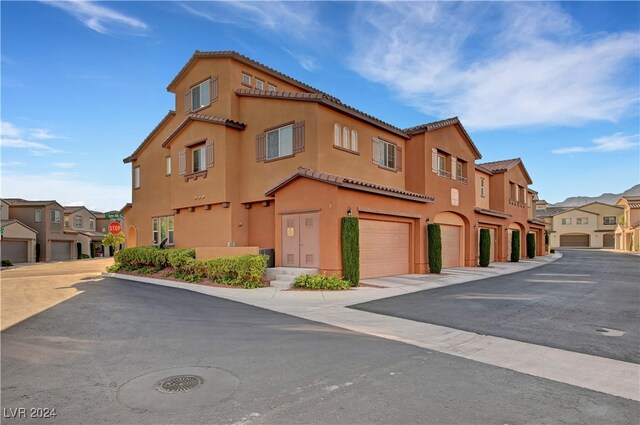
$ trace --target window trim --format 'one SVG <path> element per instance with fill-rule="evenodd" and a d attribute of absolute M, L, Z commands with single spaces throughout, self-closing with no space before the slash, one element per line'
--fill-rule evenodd
<path fill-rule="evenodd" d="M 275 129 L 266 130 L 265 133 L 266 151 L 265 162 L 286 158 L 294 156 L 293 149 L 293 127 L 294 123 L 290 123 L 274 128 Z M 280 154 L 281 150 L 281 139 L 280 135 L 281 131 L 286 128 L 290 128 L 291 132 L 291 152 L 283 155 Z M 269 134 L 278 131 L 278 156 L 269 157 Z"/>
<path fill-rule="evenodd" d="M 82 216 L 80 215 L 74 215 L 74 228 L 82 228 Z"/>
<path fill-rule="evenodd" d="M 162 236 L 162 220 L 166 220 L 166 228 L 167 246 L 175 246 L 175 215 L 165 215 L 163 216 L 156 216 L 151 218 L 151 228 L 152 226 L 151 234 L 152 236 L 151 245 L 155 246 L 159 246 L 163 239 Z M 155 239 L 158 242 L 154 242 L 154 238 L 154 234 L 157 234 L 157 239 Z M 154 225 L 156 225 L 156 230 L 154 230 Z M 171 222 L 171 228 L 169 225 Z"/>
<path fill-rule="evenodd" d="M 561 221 L 561 225 L 572 225 L 572 218 L 570 217 L 568 218 L 562 218 Z"/>
<path fill-rule="evenodd" d="M 259 90 L 264 91 L 264 89 L 265 81 L 262 79 L 256 77 L 255 80 L 255 88 Z M 261 85 L 261 87 L 258 86 Z"/>
<path fill-rule="evenodd" d="M 50 222 L 55 224 L 60 223 L 61 216 L 60 211 L 61 210 L 53 209 L 49 211 L 51 211 L 50 218 Z"/>
<path fill-rule="evenodd" d="M 277 86 L 271 83 L 267 83 L 268 85 L 268 91 L 277 91 Z"/>
<path fill-rule="evenodd" d="M 398 146 L 396 143 L 383 139 L 379 137 L 375 137 L 373 140 L 378 143 L 382 143 L 384 147 L 382 157 L 383 155 L 384 161 L 382 162 L 376 163 L 379 168 L 386 170 L 396 172 L 400 172 L 397 168 L 398 164 L 397 158 L 398 154 Z M 389 167 L 389 150 L 388 146 L 392 146 L 394 153 L 394 162 L 393 167 Z"/>
<path fill-rule="evenodd" d="M 35 208 L 35 213 L 34 221 L 37 223 L 41 223 L 42 221 L 42 209 L 38 209 L 40 208 L 36 209 Z"/>
<path fill-rule="evenodd" d="M 244 71 L 241 71 L 241 76 L 242 74 L 241 81 L 242 85 L 252 88 L 252 79 L 253 75 L 248 73 Z M 247 77 L 248 81 L 249 82 L 245 82 L 245 77 Z"/>
<path fill-rule="evenodd" d="M 615 225 L 617 224 L 617 220 L 616 216 L 603 216 L 603 225 Z M 607 223 L 607 219 L 613 219 L 613 222 L 611 223 Z"/>
<path fill-rule="evenodd" d="M 91 217 L 89 219 L 89 226 L 90 230 L 95 230 L 95 226 L 96 222 L 95 218 Z"/>
<path fill-rule="evenodd" d="M 205 79 L 191 87 L 190 88 L 190 95 L 191 107 L 190 112 L 192 113 L 204 109 L 208 107 L 212 104 L 213 100 L 211 98 L 211 84 L 213 84 L 213 77 L 210 76 Z M 195 89 L 200 87 L 203 84 L 209 81 L 209 91 L 208 89 L 209 103 L 203 104 L 196 108 L 194 108 L 194 98 L 193 94 Z M 200 93 L 201 96 L 201 90 Z"/>
<path fill-rule="evenodd" d="M 485 183 L 486 179 L 484 177 L 480 177 L 480 197 L 484 198 L 486 197 L 485 192 Z"/>
<path fill-rule="evenodd" d="M 206 142 L 201 144 L 197 145 L 190 148 L 191 154 L 191 174 L 199 173 L 207 170 L 206 163 Z M 199 168 L 197 171 L 195 168 L 195 156 L 196 152 L 200 152 L 199 157 Z"/>

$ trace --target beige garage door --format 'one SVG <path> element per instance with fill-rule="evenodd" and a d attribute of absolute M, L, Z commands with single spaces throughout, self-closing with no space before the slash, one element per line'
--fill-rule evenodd
<path fill-rule="evenodd" d="M 359 238 L 360 250 L 360 271 L 361 279 L 409 273 L 409 224 L 405 223 L 371 220 L 360 220 Z"/>
<path fill-rule="evenodd" d="M 28 248 L 27 241 L 19 241 L 3 240 L 0 242 L 1 256 L 3 260 L 7 259 L 15 263 L 22 263 L 27 262 L 28 258 Z"/>
<path fill-rule="evenodd" d="M 603 247 L 608 248 L 614 248 L 615 246 L 615 235 L 613 234 L 604 234 L 603 237 Z"/>
<path fill-rule="evenodd" d="M 575 235 L 568 234 L 570 235 L 560 235 L 560 247 L 589 247 L 589 242 L 590 238 L 588 234 L 573 234 Z"/>
<path fill-rule="evenodd" d="M 460 267 L 460 254 L 461 244 L 460 240 L 461 234 L 461 226 L 443 225 L 441 223 L 440 227 L 441 231 L 442 251 L 442 268 Z"/>
<path fill-rule="evenodd" d="M 51 260 L 70 260 L 70 242 L 60 242 L 52 241 L 51 244 L 51 257 L 50 255 Z"/>

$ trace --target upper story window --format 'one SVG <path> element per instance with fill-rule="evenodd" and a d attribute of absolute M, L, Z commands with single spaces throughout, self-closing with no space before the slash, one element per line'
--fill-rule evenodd
<path fill-rule="evenodd" d="M 189 89 L 185 95 L 185 113 L 189 113 L 208 106 L 217 99 L 218 85 L 218 81 L 217 77 L 213 77 L 204 81 Z"/>
<path fill-rule="evenodd" d="M 39 223 L 40 222 L 42 221 L 42 210 L 40 209 L 35 209 L 35 222 Z"/>
<path fill-rule="evenodd" d="M 272 84 L 268 84 L 268 91 L 277 91 L 277 87 L 276 86 Z"/>
<path fill-rule="evenodd" d="M 561 220 L 561 224 L 564 225 L 571 225 L 572 223 L 572 219 L 570 218 L 564 218 Z"/>
<path fill-rule="evenodd" d="M 242 84 L 244 85 L 251 86 L 251 82 L 252 78 L 251 75 L 248 74 L 243 72 L 242 75 Z"/>
<path fill-rule="evenodd" d="M 165 159 L 166 172 L 166 176 L 170 176 L 171 174 L 171 157 L 169 156 L 168 155 Z"/>
<path fill-rule="evenodd" d="M 264 81 L 257 78 L 256 79 L 256 89 L 260 90 L 264 90 Z"/>
<path fill-rule="evenodd" d="M 345 149 L 354 152 L 358 152 L 358 132 L 355 130 L 351 130 L 347 127 L 341 127 L 341 125 L 335 122 L 334 127 L 334 146 L 336 147 Z"/>
<path fill-rule="evenodd" d="M 69 217 L 65 217 L 64 222 L 64 227 L 66 228 L 70 228 L 70 221 Z"/>
<path fill-rule="evenodd" d="M 520 189 L 518 185 L 514 185 L 515 197 L 515 201 L 518 202 L 520 201 Z"/>
<path fill-rule="evenodd" d="M 204 141 L 197 142 L 180 151 L 179 154 L 179 174 L 190 177 L 192 173 L 200 173 L 214 166 L 214 142 L 211 140 L 202 140 Z M 187 169 L 189 170 L 189 174 L 187 176 Z"/>
<path fill-rule="evenodd" d="M 74 217 L 74 227 L 77 228 L 81 228 L 82 226 L 82 216 L 77 215 L 75 216 Z"/>
<path fill-rule="evenodd" d="M 480 195 L 481 197 L 485 197 L 486 185 L 486 179 L 483 177 L 481 177 L 480 180 Z"/>
<path fill-rule="evenodd" d="M 606 225 L 614 225 L 618 222 L 617 221 L 615 216 L 607 216 L 603 217 L 603 224 Z"/>
<path fill-rule="evenodd" d="M 59 210 L 51 210 L 51 223 L 60 223 L 61 215 Z"/>
<path fill-rule="evenodd" d="M 382 167 L 398 171 L 401 170 L 401 148 L 393 143 L 377 138 L 373 138 L 373 162 Z"/>
<path fill-rule="evenodd" d="M 283 125 L 279 127 L 266 130 L 256 136 L 256 161 L 272 160 L 291 156 L 304 151 L 304 121 Z"/>
<path fill-rule="evenodd" d="M 588 224 L 588 217 L 581 217 L 576 219 L 576 224 L 580 225 L 584 225 Z"/>
<path fill-rule="evenodd" d="M 445 155 L 441 154 L 437 154 L 437 171 L 439 176 L 450 177 L 450 173 L 447 171 L 446 166 L 447 163 Z"/>
<path fill-rule="evenodd" d="M 140 177 L 141 179 L 140 171 L 140 167 L 138 166 L 133 168 L 133 188 L 135 189 L 139 189 L 141 184 Z"/>
<path fill-rule="evenodd" d="M 95 218 L 91 217 L 89 219 L 89 227 L 91 230 L 95 230 Z"/>
<path fill-rule="evenodd" d="M 355 130 L 351 130 L 351 149 L 356 152 L 358 152 L 358 132 Z"/>
<path fill-rule="evenodd" d="M 334 146 L 341 147 L 342 145 L 342 132 L 341 127 L 338 123 L 334 123 Z"/>
<path fill-rule="evenodd" d="M 192 172 L 197 172 L 201 171 L 205 169 L 205 146 L 203 145 L 192 149 Z"/>
<path fill-rule="evenodd" d="M 457 160 L 456 163 L 456 180 L 462 183 L 467 184 L 468 180 L 466 176 L 467 170 L 467 166 L 466 162 L 461 160 Z"/>

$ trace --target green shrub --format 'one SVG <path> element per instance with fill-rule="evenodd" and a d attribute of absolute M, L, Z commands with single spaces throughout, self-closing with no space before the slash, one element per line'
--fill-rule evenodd
<path fill-rule="evenodd" d="M 168 250 L 168 261 L 169 265 L 177 271 L 185 272 L 185 267 L 188 261 L 188 260 L 195 259 L 195 249 L 191 248 L 180 248 Z"/>
<path fill-rule="evenodd" d="M 95 247 L 93 241 L 91 241 L 89 246 L 90 252 L 90 256 L 91 258 L 95 258 Z"/>
<path fill-rule="evenodd" d="M 87 259 L 92 258 L 87 254 L 82 253 L 81 255 L 81 259 Z"/>
<path fill-rule="evenodd" d="M 427 224 L 428 232 L 428 255 L 429 271 L 432 273 L 440 273 L 442 269 L 442 254 L 441 235 L 440 224 Z"/>
<path fill-rule="evenodd" d="M 520 231 L 518 230 L 514 230 L 512 231 L 511 242 L 511 253 L 510 258 L 511 262 L 518 262 L 520 258 Z"/>
<path fill-rule="evenodd" d="M 167 258 L 169 250 L 165 250 L 154 247 L 146 247 L 136 247 L 128 248 L 118 251 L 115 255 L 115 259 L 116 263 L 121 263 L 125 266 L 130 266 L 136 269 L 143 267 L 154 267 L 158 269 L 166 268 L 168 262 Z"/>
<path fill-rule="evenodd" d="M 159 269 L 154 267 L 141 267 L 134 270 L 138 273 L 143 274 L 151 274 L 155 273 L 159 271 Z"/>
<path fill-rule="evenodd" d="M 545 245 L 548 246 L 549 244 L 549 233 L 546 229 L 545 231 Z"/>
<path fill-rule="evenodd" d="M 531 233 L 527 233 L 527 257 L 531 259 L 535 257 L 536 253 L 536 245 L 535 234 Z"/>
<path fill-rule="evenodd" d="M 359 221 L 357 217 L 342 217 L 342 259 L 344 279 L 349 282 L 351 286 L 358 286 L 360 278 L 359 247 Z"/>
<path fill-rule="evenodd" d="M 117 262 L 110 266 L 109 266 L 106 268 L 107 272 L 113 273 L 117 273 L 124 269 L 122 268 L 124 267 L 122 263 L 117 263 Z"/>
<path fill-rule="evenodd" d="M 303 275 L 295 277 L 294 287 L 316 290 L 345 290 L 350 288 L 350 282 L 342 279 L 335 275 L 326 275 L 318 274 L 316 275 Z"/>
<path fill-rule="evenodd" d="M 13 265 L 12 261 L 7 259 L 3 259 L 2 261 L 1 259 L 1 266 L 4 267 L 8 267 L 13 266 Z"/>
<path fill-rule="evenodd" d="M 196 274 L 203 272 L 213 282 L 237 286 L 243 286 L 246 288 L 254 288 L 260 286 L 260 280 L 264 275 L 268 259 L 268 255 L 243 255 L 245 256 L 227 257 L 222 257 L 203 261 L 199 260 L 194 260 L 188 263 L 188 267 Z"/>
<path fill-rule="evenodd" d="M 491 237 L 490 230 L 483 227 L 480 231 L 480 258 L 479 265 L 482 267 L 487 267 L 490 263 L 491 257 L 490 259 L 491 253 Z"/>

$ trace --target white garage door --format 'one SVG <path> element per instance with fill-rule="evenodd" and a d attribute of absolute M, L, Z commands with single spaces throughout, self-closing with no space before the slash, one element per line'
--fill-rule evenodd
<path fill-rule="evenodd" d="M 405 223 L 371 220 L 360 220 L 359 236 L 360 252 L 360 271 L 361 279 L 409 273 L 409 224 Z"/>
<path fill-rule="evenodd" d="M 572 235 L 560 235 L 560 247 L 589 247 L 590 236 L 587 234 L 576 234 Z"/>
<path fill-rule="evenodd" d="M 1 254 L 1 258 L 9 260 L 13 263 L 22 263 L 27 262 L 28 258 L 28 245 L 27 241 L 22 241 L 2 240 L 0 243 Z"/>
<path fill-rule="evenodd" d="M 440 224 L 442 247 L 442 268 L 460 267 L 460 256 L 461 244 L 460 240 L 461 236 L 461 226 L 446 225 Z"/>
<path fill-rule="evenodd" d="M 51 241 L 51 260 L 70 260 L 70 242 L 61 242 Z"/>

